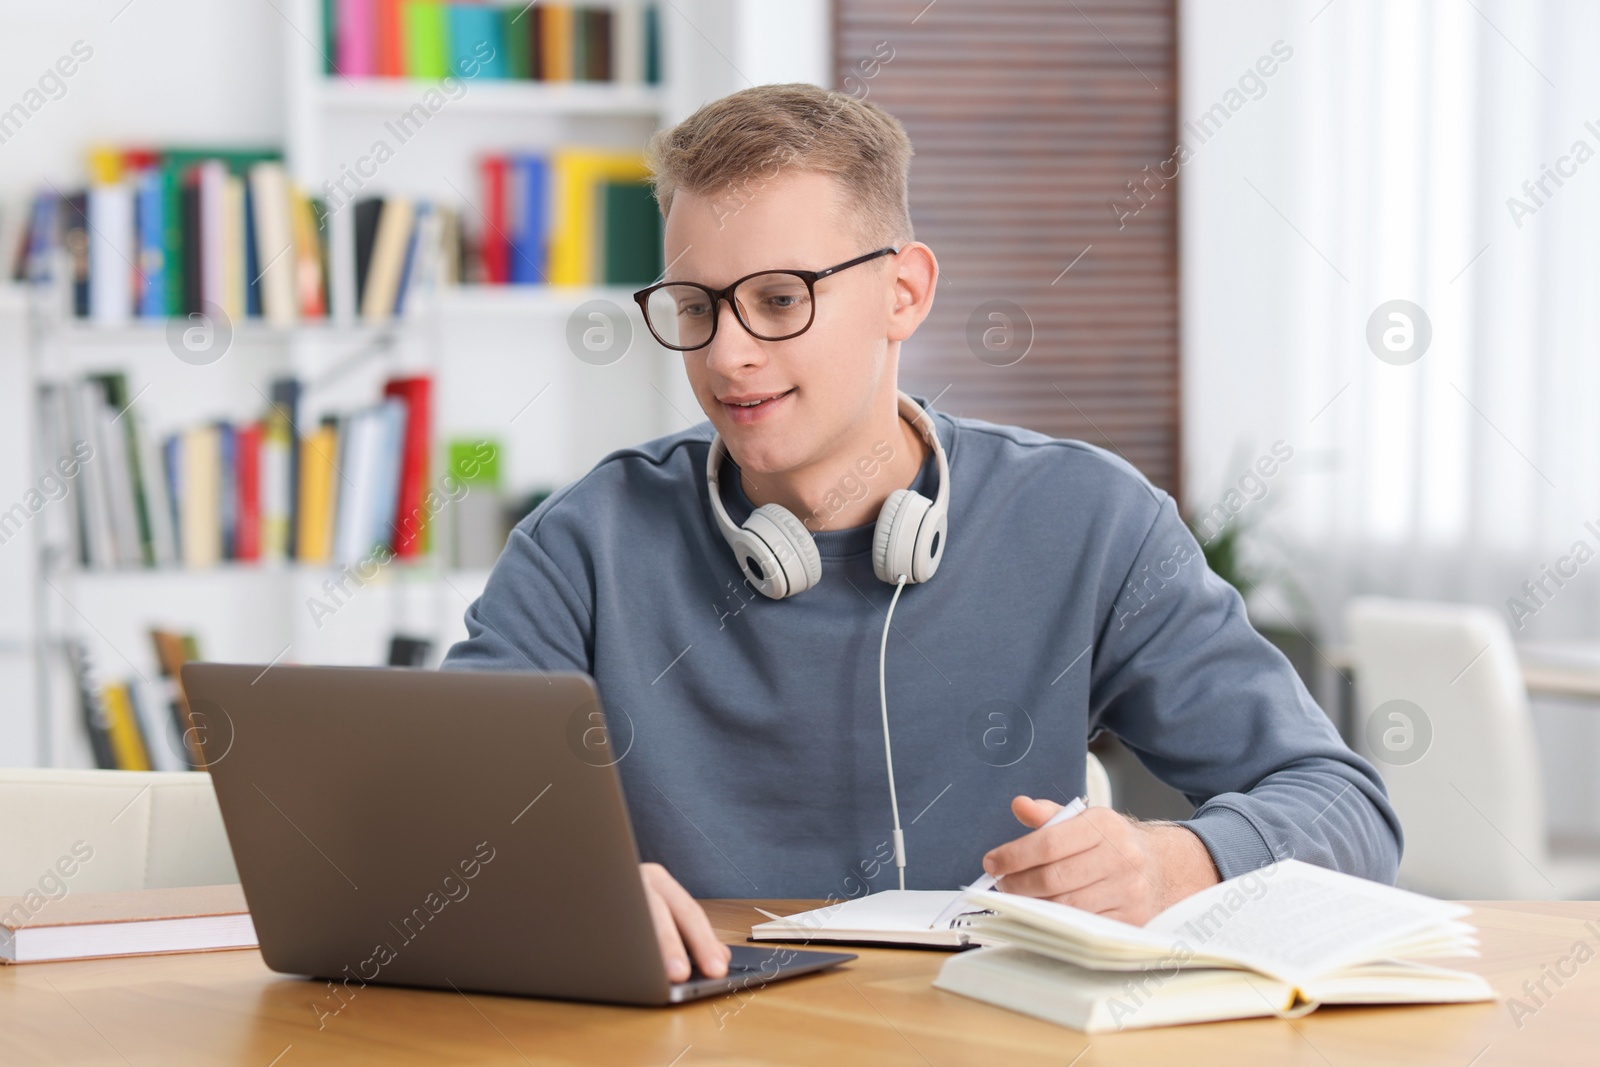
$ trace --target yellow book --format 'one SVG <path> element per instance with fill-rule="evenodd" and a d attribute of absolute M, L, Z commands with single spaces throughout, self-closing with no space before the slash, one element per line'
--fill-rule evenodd
<path fill-rule="evenodd" d="M 124 174 L 124 158 L 121 150 L 111 146 L 99 145 L 90 148 L 88 152 L 88 168 L 91 185 L 110 185 L 119 182 Z"/>
<path fill-rule="evenodd" d="M 230 173 L 225 180 L 223 191 L 223 277 L 224 311 L 235 322 L 242 320 L 246 315 L 248 280 L 246 273 L 245 197 L 243 179 Z"/>
<path fill-rule="evenodd" d="M 122 683 L 105 685 L 100 694 L 106 713 L 110 743 L 118 769 L 127 770 L 152 770 L 147 749 L 126 688 Z"/>
<path fill-rule="evenodd" d="M 579 149 L 560 149 L 551 156 L 552 186 L 552 230 L 550 238 L 549 279 L 554 285 L 592 285 L 601 282 L 599 246 L 602 237 L 599 213 L 600 183 L 606 181 L 645 181 L 649 175 L 642 158 L 638 153 Z"/>
<path fill-rule="evenodd" d="M 222 555 L 220 449 L 216 425 L 191 427 L 182 433 L 179 506 L 180 540 L 183 564 L 194 569 L 217 565 Z"/>
<path fill-rule="evenodd" d="M 338 436 L 336 426 L 325 423 L 305 438 L 302 444 L 297 535 L 297 558 L 304 562 L 326 562 L 331 554 L 331 524 L 333 512 Z"/>

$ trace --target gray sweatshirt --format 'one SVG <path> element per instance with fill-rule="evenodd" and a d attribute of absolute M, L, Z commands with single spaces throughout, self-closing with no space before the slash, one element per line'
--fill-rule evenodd
<path fill-rule="evenodd" d="M 1199 808 L 1184 825 L 1200 836 L 1225 879 L 1288 856 L 1392 883 L 1400 854 L 1400 828 L 1375 769 L 1348 749 L 1282 655 L 1251 628 L 1237 592 L 1211 572 L 1171 500 L 1120 459 L 1083 443 L 934 412 L 951 471 L 948 541 L 937 574 L 901 594 L 888 643 L 886 677 L 898 801 L 906 836 L 907 888 L 951 889 L 977 878 L 985 850 L 1025 833 L 1008 808 L 1017 793 L 1063 801 L 1084 791 L 1086 740 L 1107 729 Z M 704 469 L 712 429 L 705 424 L 612 454 L 519 522 L 466 621 L 469 637 L 450 649 L 444 667 L 587 672 L 597 681 L 642 860 L 661 862 L 696 897 L 852 897 L 893 886 L 890 802 L 878 692 L 878 645 L 892 589 L 872 573 L 872 525 L 815 534 L 824 570 L 819 586 L 779 602 L 750 589 L 710 516 Z M 723 500 L 736 525 L 753 510 L 736 477 L 723 477 Z M 932 499 L 938 481 L 931 454 L 914 486 Z M 842 482 L 840 494 L 864 493 L 863 480 Z"/>

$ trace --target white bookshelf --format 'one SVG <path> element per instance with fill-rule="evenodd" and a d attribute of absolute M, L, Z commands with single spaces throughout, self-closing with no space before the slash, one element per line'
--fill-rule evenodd
<path fill-rule="evenodd" d="M 701 416 L 677 357 L 654 346 L 626 289 L 501 286 L 445 290 L 414 302 L 402 322 L 377 326 L 347 320 L 280 328 L 253 321 L 237 323 L 228 355 L 206 368 L 183 364 L 166 348 L 164 321 L 101 327 L 60 315 L 61 301 L 0 285 L 0 509 L 17 500 L 50 460 L 36 448 L 36 384 L 104 369 L 125 372 L 146 430 L 154 435 L 213 418 L 258 417 L 272 377 L 293 372 L 308 384 L 301 422 L 373 403 L 386 377 L 424 369 L 434 376 L 434 439 L 489 435 L 503 444 L 502 473 L 509 496 L 566 483 L 613 449 L 678 429 Z M 305 604 L 337 570 L 323 565 L 225 563 L 212 568 L 84 569 L 53 551 L 42 521 L 0 548 L 0 597 L 14 608 L 0 619 L 0 681 L 11 699 L 0 706 L 0 763 L 90 766 L 72 684 L 55 651 L 62 635 L 82 636 L 104 677 L 157 676 L 146 630 L 154 623 L 197 632 L 207 658 L 244 662 L 378 663 L 394 630 L 434 639 L 436 657 L 464 632 L 461 614 L 487 581 L 487 569 L 449 569 L 443 556 L 388 567 L 318 628 Z M 152 8 L 133 7 L 116 23 L 117 47 L 104 46 L 45 124 L 11 146 L 0 193 L 18 198 L 45 180 L 75 183 L 88 143 L 281 145 L 295 179 L 320 196 L 321 182 L 364 153 L 429 87 L 414 80 L 345 81 L 324 76 L 316 42 L 320 0 L 219 8 L 203 0 L 168 0 Z M 662 82 L 657 86 L 475 82 L 438 111 L 361 192 L 476 201 L 478 153 L 571 144 L 635 149 L 650 132 L 712 99 L 759 81 L 828 80 L 825 0 L 676 0 L 661 4 Z M 635 334 L 629 354 L 607 367 L 585 364 L 565 347 L 565 320 L 580 303 L 605 299 L 628 312 Z M 44 9 L 0 47 L 26 68 L 80 31 L 69 13 Z M 231 53 L 186 54 L 197 25 Z M 350 248 L 334 246 L 335 269 L 346 269 Z"/>

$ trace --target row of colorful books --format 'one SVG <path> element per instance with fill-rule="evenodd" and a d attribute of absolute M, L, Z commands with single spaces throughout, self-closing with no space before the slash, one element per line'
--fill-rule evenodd
<path fill-rule="evenodd" d="M 114 324 L 135 317 L 169 317 L 202 311 L 207 302 L 234 319 L 260 315 L 278 323 L 325 316 L 328 303 L 328 267 L 324 204 L 288 180 L 274 150 L 96 149 L 89 151 L 89 187 L 60 195 L 53 185 L 35 195 L 26 227 L 6 253 L 14 280 L 51 281 L 61 252 L 65 255 L 74 315 Z"/>
<path fill-rule="evenodd" d="M 90 153 L 90 186 L 61 196 L 53 186 L 39 192 L 16 221 L 0 218 L 0 251 L 11 279 L 49 285 L 64 271 L 74 316 L 104 325 L 188 315 L 216 307 L 231 321 L 259 319 L 277 327 L 330 318 L 381 323 L 403 314 L 415 295 L 462 283 L 645 284 L 661 271 L 661 223 L 639 154 L 566 146 L 547 153 L 497 154 L 480 159 L 482 205 L 464 210 L 413 197 L 355 197 L 329 181 L 322 199 L 290 180 L 275 152 L 98 148 Z M 330 268 L 330 234 L 336 226 L 353 226 L 354 265 L 342 280 Z M 482 219 L 468 231 L 462 221 Z"/>
<path fill-rule="evenodd" d="M 662 271 L 662 223 L 641 157 L 633 153 L 567 148 L 545 155 L 526 153 L 486 156 L 480 162 L 481 196 L 485 221 L 481 245 L 481 280 L 489 284 L 635 285 L 650 284 Z"/>
<path fill-rule="evenodd" d="M 659 13 L 655 4 L 632 0 L 617 0 L 609 4 L 454 2 L 435 0 L 325 0 L 325 73 L 333 77 L 480 78 L 545 81 L 594 81 L 627 84 L 654 84 L 660 81 Z"/>
<path fill-rule="evenodd" d="M 89 568 L 182 566 L 209 567 L 224 561 L 282 561 L 353 564 L 419 556 L 428 549 L 431 380 L 423 376 L 390 379 L 380 403 L 354 412 L 326 416 L 303 431 L 297 415 L 302 389 L 299 380 L 285 377 L 272 383 L 269 410 L 258 420 L 240 423 L 217 421 L 189 427 L 157 439 L 145 430 L 122 373 L 105 373 L 72 382 L 42 384 L 40 401 L 46 445 L 55 456 L 74 457 L 65 497 L 73 502 L 68 532 L 80 563 Z"/>
<path fill-rule="evenodd" d="M 204 730 L 214 725 L 195 720 L 182 691 L 180 670 L 184 663 L 201 658 L 195 635 L 152 627 L 150 634 L 160 672 L 156 679 L 100 680 L 82 640 L 69 640 L 66 650 L 76 689 L 80 716 L 96 767 L 103 769 L 174 771 L 198 769 L 202 764 L 199 740 Z"/>

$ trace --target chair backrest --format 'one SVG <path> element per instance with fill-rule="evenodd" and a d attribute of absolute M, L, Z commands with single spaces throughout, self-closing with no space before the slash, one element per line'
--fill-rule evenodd
<path fill-rule="evenodd" d="M 1085 793 L 1088 805 L 1094 807 L 1112 807 L 1112 792 L 1109 777 L 1104 767 L 1093 752 L 1088 752 L 1086 761 Z"/>
<path fill-rule="evenodd" d="M 23 895 L 36 891 L 49 898 L 69 893 L 232 883 L 239 882 L 209 773 L 199 772 L 140 772 L 105 770 L 0 768 L 0 826 L 5 827 L 0 855 L 0 895 Z"/>
<path fill-rule="evenodd" d="M 1358 597 L 1347 606 L 1358 698 L 1357 747 L 1379 767 L 1402 823 L 1405 845 L 1399 876 L 1401 884 L 1437 896 L 1459 899 L 1538 899 L 1554 891 L 1540 872 L 1547 855 L 1542 785 L 1526 692 L 1509 631 L 1501 617 L 1483 607 Z"/>

